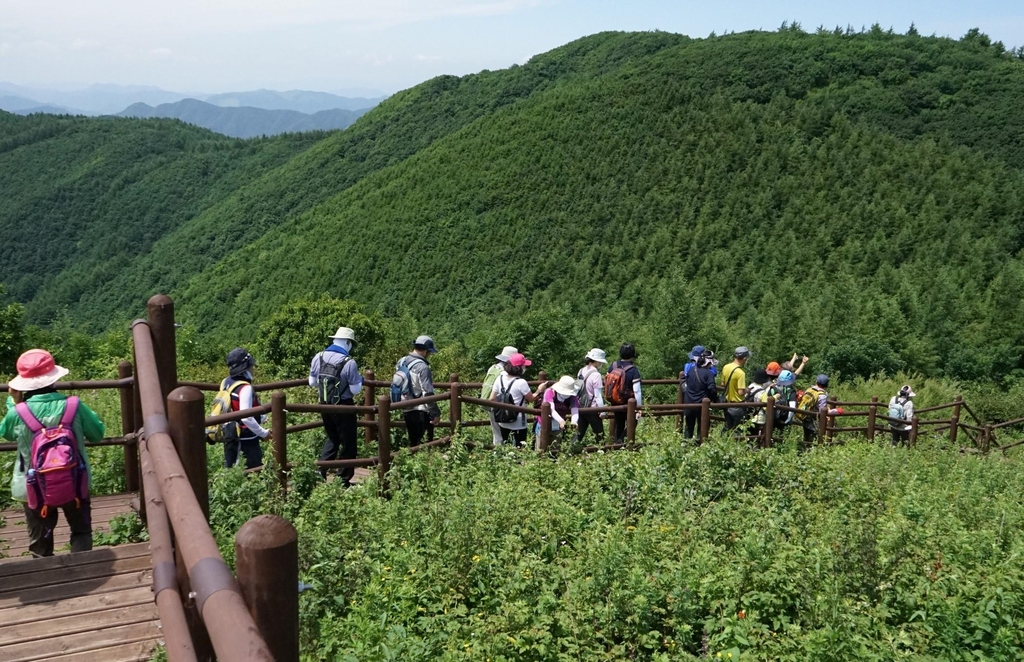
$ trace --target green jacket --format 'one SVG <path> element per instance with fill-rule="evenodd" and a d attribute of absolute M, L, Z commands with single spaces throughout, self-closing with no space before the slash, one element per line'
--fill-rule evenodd
<path fill-rule="evenodd" d="M 0 434 L 3 438 L 17 443 L 19 458 L 15 462 L 11 486 L 12 497 L 19 501 L 27 501 L 25 480 L 31 448 L 32 434 L 16 412 L 14 400 L 8 396 L 7 403 L 7 412 L 0 424 Z M 80 402 L 73 424 L 73 429 L 79 444 L 79 450 L 86 464 L 91 487 L 91 472 L 83 441 L 87 440 L 93 442 L 101 440 L 105 432 L 105 427 L 98 417 L 84 402 Z M 36 417 L 45 427 L 57 426 L 65 410 L 67 396 L 59 393 L 46 393 L 33 396 L 27 400 L 28 407 Z"/>

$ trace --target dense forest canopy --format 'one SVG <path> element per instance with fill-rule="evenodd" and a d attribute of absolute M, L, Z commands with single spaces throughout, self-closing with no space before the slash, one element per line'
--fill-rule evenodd
<path fill-rule="evenodd" d="M 342 132 L 235 141 L 171 121 L 0 115 L 0 279 L 37 324 L 66 314 L 84 329 L 101 331 L 135 316 L 147 295 L 164 290 L 176 298 L 180 315 L 201 334 L 225 344 L 246 341 L 287 303 L 328 294 L 393 318 L 409 318 L 444 344 L 458 340 L 473 357 L 534 332 L 564 335 L 566 352 L 634 340 L 646 368 L 663 374 L 677 368 L 689 344 L 750 345 L 761 358 L 806 351 L 846 375 L 905 370 L 969 380 L 1024 377 L 1024 113 L 1024 61 L 975 30 L 959 41 L 880 30 L 806 32 L 791 28 L 698 39 L 664 33 L 603 33 L 574 42 L 507 70 L 433 79 L 390 98 Z"/>

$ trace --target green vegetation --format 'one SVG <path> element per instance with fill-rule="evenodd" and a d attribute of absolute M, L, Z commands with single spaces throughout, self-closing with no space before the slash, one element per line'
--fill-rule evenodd
<path fill-rule="evenodd" d="M 301 579 L 314 587 L 302 595 L 302 643 L 305 660 L 688 660 L 732 652 L 735 660 L 1018 659 L 1024 640 L 1024 578 L 1021 498 L 1024 492 L 1018 458 L 960 456 L 935 439 L 912 451 L 855 443 L 797 455 L 792 448 L 758 452 L 721 438 L 701 447 L 683 446 L 665 424 L 644 427 L 645 450 L 547 460 L 513 449 L 470 454 L 458 443 L 451 450 L 402 458 L 393 468 L 394 497 L 388 502 L 375 497 L 375 480 L 350 491 L 316 482 L 309 459 L 296 469 L 291 497 L 282 503 L 270 473 L 246 478 L 240 470 L 216 473 L 211 492 L 212 515 L 222 549 L 230 559 L 232 534 L 249 516 L 270 511 L 290 517 L 300 531 Z M 312 458 L 315 440 L 298 443 Z"/>
<path fill-rule="evenodd" d="M 761 357 L 777 357 L 798 349 L 823 360 L 814 367 L 853 376 L 902 370 L 963 380 L 1014 381 L 1024 374 L 1024 337 L 1019 324 L 1024 287 L 1020 226 L 1024 220 L 1024 62 L 975 30 L 959 41 L 881 31 L 808 33 L 788 26 L 776 33 L 746 33 L 696 40 L 664 33 L 594 35 L 534 58 L 524 66 L 458 78 L 443 76 L 391 97 L 343 132 L 236 142 L 172 122 L 0 116 L 0 189 L 5 197 L 0 277 L 36 325 L 66 315 L 87 332 L 108 329 L 137 314 L 147 295 L 164 290 L 175 296 L 181 316 L 203 337 L 225 345 L 255 340 L 260 325 L 290 302 L 328 294 L 432 332 L 443 346 L 462 342 L 463 356 L 484 357 L 505 342 L 508 325 L 556 321 L 576 357 L 581 347 L 636 341 L 647 374 L 672 374 L 686 346 L 698 340 L 717 347 L 746 343 Z M 560 356 L 549 369 L 572 362 Z"/>

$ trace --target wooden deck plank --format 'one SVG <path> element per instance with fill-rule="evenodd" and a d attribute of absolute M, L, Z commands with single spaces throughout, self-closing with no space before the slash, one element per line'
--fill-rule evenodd
<path fill-rule="evenodd" d="M 117 575 L 99 580 L 86 580 L 45 587 L 40 589 L 28 590 L 16 595 L 6 594 L 0 597 L 0 609 L 22 605 L 50 602 L 90 594 L 107 593 L 140 586 L 149 586 L 152 579 L 151 569 L 143 571 Z"/>
<path fill-rule="evenodd" d="M 95 550 L 96 554 L 68 554 L 56 555 L 42 559 L 23 559 L 11 560 L 6 563 L 0 564 L 0 579 L 22 574 L 62 568 L 66 568 L 97 563 L 108 563 L 119 559 L 143 556 L 148 557 L 150 553 L 149 542 L 144 542 L 111 547 L 102 547 Z"/>
<path fill-rule="evenodd" d="M 80 595 L 43 603 L 22 605 L 18 604 L 12 605 L 0 611 L 0 621 L 6 627 L 48 618 L 57 612 L 66 616 L 92 613 L 98 610 L 153 603 L 154 597 L 149 584 L 97 595 Z"/>
<path fill-rule="evenodd" d="M 150 660 L 159 642 L 152 640 L 148 640 L 129 644 L 122 644 L 116 646 L 49 658 L 49 662 L 146 662 Z"/>
<path fill-rule="evenodd" d="M 151 566 L 149 556 L 136 556 L 125 559 L 45 570 L 8 577 L 0 586 L 0 599 L 7 597 L 12 593 L 38 589 L 48 586 L 78 581 L 103 579 L 107 577 L 146 570 Z"/>
<path fill-rule="evenodd" d="M 63 636 L 104 629 L 117 626 L 158 620 L 158 614 L 155 602 L 150 603 L 89 612 L 70 616 L 52 617 L 61 612 L 53 611 L 50 618 L 10 626 L 0 625 L 0 651 L 5 646 L 52 637 L 56 632 Z"/>
<path fill-rule="evenodd" d="M 27 642 L 3 647 L 0 651 L 5 662 L 32 662 L 51 658 L 55 656 L 96 650 L 111 647 L 118 644 L 157 640 L 162 636 L 157 621 L 146 622 L 108 628 L 82 633 Z"/>

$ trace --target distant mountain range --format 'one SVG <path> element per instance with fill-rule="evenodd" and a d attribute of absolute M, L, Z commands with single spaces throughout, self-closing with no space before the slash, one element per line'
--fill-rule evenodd
<path fill-rule="evenodd" d="M 306 113 L 285 109 L 267 109 L 247 106 L 225 107 L 194 99 L 185 99 L 174 103 L 162 104 L 155 107 L 142 103 L 136 103 L 116 115 L 122 117 L 151 118 L 174 118 L 232 137 L 247 138 L 291 132 L 342 129 L 350 125 L 369 109 L 357 109 L 331 108 L 312 113 Z M 246 97 L 245 92 L 234 98 Z M 319 93 L 303 93 L 313 95 Z"/>
<path fill-rule="evenodd" d="M 342 96 L 330 93 L 299 90 L 277 91 L 264 89 L 208 95 L 181 93 L 148 86 L 95 85 L 75 90 L 60 90 L 31 88 L 0 81 L 0 110 L 22 114 L 41 112 L 89 115 L 107 115 L 119 113 L 133 104 L 142 103 L 152 106 L 175 103 L 187 98 L 197 99 L 221 107 L 251 107 L 269 110 L 290 110 L 308 114 L 335 109 L 357 110 L 371 108 L 386 98 L 383 94 L 368 97 L 356 96 Z"/>

